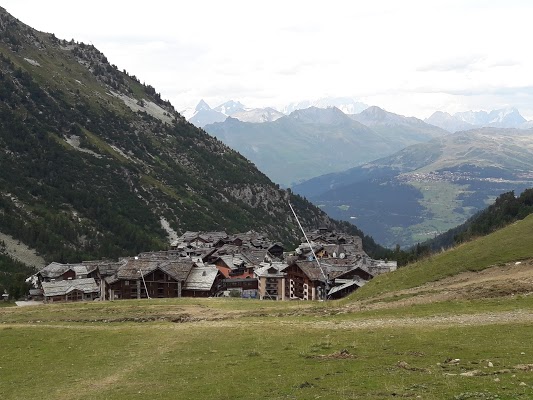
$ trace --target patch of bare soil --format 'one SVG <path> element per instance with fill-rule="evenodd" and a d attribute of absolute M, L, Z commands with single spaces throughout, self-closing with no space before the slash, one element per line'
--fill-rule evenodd
<path fill-rule="evenodd" d="M 452 326 L 475 326 L 497 324 L 520 323 L 533 323 L 533 313 L 520 311 L 509 311 L 507 312 L 481 313 L 473 314 L 445 315 L 438 315 L 427 317 L 377 318 L 340 321 L 313 321 L 306 324 L 311 327 L 317 328 L 338 329 L 368 329 L 383 328 L 406 327 L 430 327 L 439 326 L 443 327 Z M 297 323 L 304 326 L 306 323 L 302 322 Z"/>

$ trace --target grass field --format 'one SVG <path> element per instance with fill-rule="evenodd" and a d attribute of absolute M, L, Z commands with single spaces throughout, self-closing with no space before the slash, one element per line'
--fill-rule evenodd
<path fill-rule="evenodd" d="M 393 273 L 376 278 L 347 300 L 322 302 L 276 302 L 230 299 L 175 299 L 118 301 L 0 308 L 0 399 L 156 399 L 460 399 L 533 399 L 533 302 L 532 217 L 494 234 Z M 518 266 L 515 260 L 525 260 Z"/>
<path fill-rule="evenodd" d="M 467 185 L 459 185 L 447 182 L 430 181 L 428 182 L 411 182 L 410 184 L 420 190 L 423 196 L 419 203 L 424 207 L 426 216 L 424 222 L 407 228 L 407 234 L 411 236 L 413 243 L 422 242 L 457 226 L 464 222 L 473 213 L 472 209 L 462 207 L 462 203 L 458 198 L 459 195 L 467 190 Z M 457 210 L 463 210 L 459 213 Z"/>
<path fill-rule="evenodd" d="M 452 303 L 440 304 L 437 314 L 422 309 L 408 317 L 399 309 L 358 314 L 343 311 L 337 303 L 302 308 L 292 303 L 273 303 L 267 308 L 261 302 L 208 301 L 166 301 L 157 320 L 148 319 L 158 307 L 155 302 L 124 301 L 97 305 L 103 315 L 124 317 L 123 323 L 92 319 L 93 304 L 74 304 L 1 309 L 0 314 L 0 393 L 2 399 L 24 399 L 36 397 L 43 399 L 118 399 L 140 398 L 161 399 L 243 399 L 247 398 L 298 399 L 377 399 L 403 397 L 431 399 L 475 398 L 528 399 L 533 395 L 533 347 L 529 340 L 533 320 L 513 317 L 504 309 L 530 311 L 530 300 L 502 300 L 501 308 L 488 314 L 478 311 L 457 323 L 445 318 L 456 314 Z M 185 313 L 197 319 L 186 322 L 164 320 L 162 315 L 181 315 Z M 446 362 L 458 358 L 458 363 Z"/>

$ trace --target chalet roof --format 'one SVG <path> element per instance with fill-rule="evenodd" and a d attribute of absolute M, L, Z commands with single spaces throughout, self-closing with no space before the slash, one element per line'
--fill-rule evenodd
<path fill-rule="evenodd" d="M 96 264 L 63 264 L 55 262 L 52 262 L 38 272 L 43 278 L 48 278 L 52 279 L 57 278 L 64 274 L 66 272 L 70 270 L 74 271 L 76 277 L 86 275 L 94 271 L 98 268 Z"/>
<path fill-rule="evenodd" d="M 310 241 L 325 244 L 354 244 L 361 245 L 361 238 L 358 236 L 353 236 L 334 232 L 327 229 L 321 229 L 314 231 L 310 232 L 306 232 L 306 235 Z"/>
<path fill-rule="evenodd" d="M 267 250 L 265 249 L 253 249 L 249 248 L 247 249 L 243 249 L 241 253 L 244 256 L 248 259 L 251 264 L 259 265 L 260 263 L 264 262 L 267 255 Z"/>
<path fill-rule="evenodd" d="M 182 250 L 168 250 L 166 251 L 144 252 L 139 254 L 138 256 L 139 258 L 148 259 L 168 259 L 166 260 L 173 259 L 183 258 L 187 257 Z"/>
<path fill-rule="evenodd" d="M 288 264 L 281 262 L 275 262 L 271 263 L 261 263 L 261 267 L 256 269 L 254 272 L 257 277 L 280 277 L 285 276 L 284 269 L 288 267 Z"/>
<path fill-rule="evenodd" d="M 397 269 L 397 261 L 392 261 L 376 260 L 364 257 L 361 262 L 364 267 L 370 272 L 374 275 L 377 275 L 383 273 L 394 271 Z"/>
<path fill-rule="evenodd" d="M 238 246 L 231 244 L 225 244 L 219 248 L 212 254 L 214 257 L 219 256 L 235 254 L 240 252 L 242 248 Z"/>
<path fill-rule="evenodd" d="M 115 275 L 107 276 L 104 279 L 106 283 L 110 285 L 115 283 L 119 281 L 119 280 L 116 274 Z"/>
<path fill-rule="evenodd" d="M 268 241 L 268 239 L 266 235 L 262 233 L 260 233 L 252 230 L 247 232 L 234 234 L 229 237 L 230 240 L 233 241 L 236 239 L 239 239 L 243 241 L 243 242 L 250 243 L 253 241 L 257 243 L 261 243 L 267 241 Z"/>
<path fill-rule="evenodd" d="M 177 239 L 178 243 L 185 242 L 189 242 L 193 241 L 198 237 L 199 233 L 200 232 L 190 231 L 186 231 L 184 234 Z"/>
<path fill-rule="evenodd" d="M 110 276 L 115 274 L 118 270 L 124 263 L 123 261 L 117 261 L 119 262 L 108 260 L 100 260 L 96 261 L 83 261 L 82 264 L 87 265 L 96 266 L 98 269 L 101 276 L 104 277 Z"/>
<path fill-rule="evenodd" d="M 332 258 L 334 257 L 324 258 L 320 259 L 322 265 L 323 264 L 327 264 L 333 266 L 341 267 L 345 269 L 353 268 L 355 266 L 360 264 L 360 259 L 359 261 L 356 257 L 350 256 L 348 256 L 344 258 Z"/>
<path fill-rule="evenodd" d="M 218 258 L 223 261 L 231 270 L 236 269 L 244 267 L 249 261 L 246 257 L 240 254 L 231 254 L 227 255 L 223 255 Z"/>
<path fill-rule="evenodd" d="M 356 266 L 352 268 L 348 270 L 347 270 L 336 276 L 337 279 L 341 279 L 346 276 L 349 275 L 355 271 L 359 270 L 363 271 L 367 274 L 370 275 L 371 278 L 375 276 L 367 269 L 362 266 Z"/>
<path fill-rule="evenodd" d="M 204 267 L 196 267 L 192 268 L 188 277 L 184 284 L 183 289 L 186 290 L 197 290 L 208 291 L 212 288 L 216 278 L 219 272 L 217 268 L 213 266 L 208 266 Z"/>
<path fill-rule="evenodd" d="M 366 281 L 359 279 L 355 279 L 353 280 L 349 280 L 349 281 L 338 286 L 336 286 L 330 289 L 328 293 L 328 297 L 335 293 L 344 289 L 349 288 L 354 286 L 361 287 L 366 284 L 367 281 Z"/>
<path fill-rule="evenodd" d="M 95 278 L 85 278 L 81 279 L 64 280 L 51 282 L 43 282 L 42 285 L 43 292 L 45 297 L 58 296 L 65 295 L 75 290 L 79 290 L 85 293 L 99 293 L 99 288 L 94 279 Z"/>
<path fill-rule="evenodd" d="M 296 250 L 296 254 L 301 255 L 311 254 L 312 253 L 311 248 L 308 243 L 301 243 Z M 323 249 L 323 244 L 318 243 L 314 242 L 311 242 L 312 250 L 316 253 Z"/>
<path fill-rule="evenodd" d="M 219 241 L 219 240 L 228 238 L 227 232 L 223 231 L 214 231 L 212 232 L 200 232 L 198 236 L 198 238 L 199 238 L 207 242 L 213 243 Z"/>
<path fill-rule="evenodd" d="M 168 260 L 154 259 L 132 258 L 127 259 L 123 259 L 127 262 L 117 271 L 116 278 L 126 280 L 136 280 L 141 278 L 141 271 L 143 276 L 147 275 L 158 269 L 166 273 L 174 279 L 178 281 L 185 281 L 193 266 L 192 260 Z"/>
<path fill-rule="evenodd" d="M 316 261 L 298 261 L 295 263 L 309 279 L 313 281 L 324 281 L 324 277 L 321 270 L 316 263 Z"/>

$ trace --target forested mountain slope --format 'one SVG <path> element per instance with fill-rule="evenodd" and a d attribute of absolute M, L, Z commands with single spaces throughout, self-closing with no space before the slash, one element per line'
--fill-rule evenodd
<path fill-rule="evenodd" d="M 0 231 L 36 249 L 46 260 L 64 262 L 103 257 L 113 257 L 166 247 L 168 242 L 164 219 L 174 231 L 195 230 L 225 230 L 232 232 L 253 229 L 265 232 L 273 239 L 293 244 L 300 236 L 287 203 L 292 202 L 306 227 L 313 229 L 322 224 L 338 229 L 352 229 L 349 225 L 333 221 L 310 203 L 277 187 L 249 161 L 214 138 L 190 124 L 149 85 L 141 84 L 136 77 L 117 69 L 92 45 L 57 39 L 53 34 L 42 33 L 24 25 L 0 7 Z"/>

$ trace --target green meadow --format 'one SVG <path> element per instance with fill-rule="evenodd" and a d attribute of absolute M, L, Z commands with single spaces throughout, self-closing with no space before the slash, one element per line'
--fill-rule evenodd
<path fill-rule="evenodd" d="M 516 260 L 524 260 L 519 272 L 526 281 L 533 254 L 533 216 L 493 234 L 386 275 L 378 277 L 345 300 L 324 302 L 277 302 L 229 299 L 173 299 L 80 303 L 0 308 L 0 399 L 178 399 L 533 399 L 533 296 L 528 292 L 515 293 L 498 292 L 493 296 L 482 293 L 477 297 L 419 301 L 439 290 L 448 293 L 452 287 L 427 289 L 425 285 L 456 277 L 472 276 L 505 265 L 512 279 Z M 505 279 L 492 284 L 504 284 Z"/>

